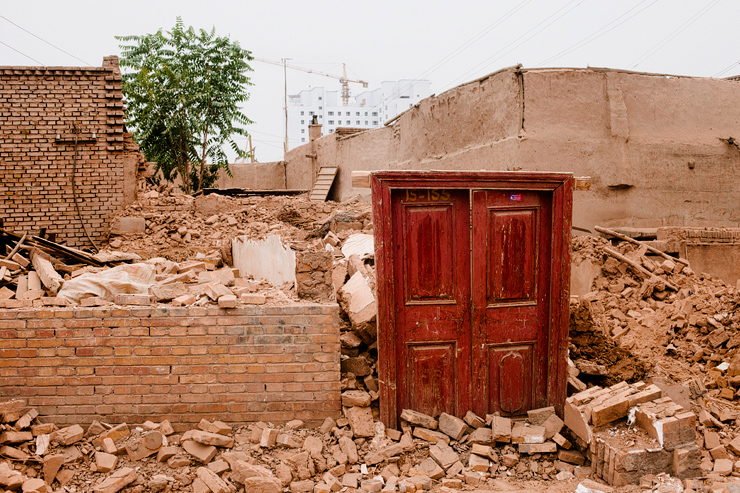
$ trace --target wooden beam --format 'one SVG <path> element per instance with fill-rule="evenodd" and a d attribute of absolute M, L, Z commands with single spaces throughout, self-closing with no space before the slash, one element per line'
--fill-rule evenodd
<path fill-rule="evenodd" d="M 34 268 L 41 280 L 44 286 L 55 294 L 59 291 L 63 283 L 63 279 L 55 270 L 51 262 L 35 249 L 31 254 L 31 260 Z"/>
<path fill-rule="evenodd" d="M 371 188 L 370 177 L 372 172 L 368 171 L 352 171 L 351 175 L 352 187 L 355 188 Z"/>
<path fill-rule="evenodd" d="M 682 258 L 675 258 L 653 247 L 630 237 L 609 229 L 598 226 L 594 226 L 594 229 L 599 232 L 637 245 L 644 246 L 651 252 L 670 260 L 679 262 L 689 267 L 689 262 Z"/>
<path fill-rule="evenodd" d="M 24 234 L 22 238 L 17 242 L 15 246 L 11 251 L 5 258 L 5 260 L 10 260 L 18 251 L 27 237 L 27 234 Z"/>
<path fill-rule="evenodd" d="M 649 271 L 641 265 L 636 262 L 613 250 L 609 248 L 604 248 L 605 252 L 613 256 L 619 260 L 626 263 L 639 273 L 645 277 L 651 280 L 655 280 L 663 282 L 670 289 L 674 291 L 678 291 L 678 288 L 673 284 L 666 280 L 655 275 Z"/>

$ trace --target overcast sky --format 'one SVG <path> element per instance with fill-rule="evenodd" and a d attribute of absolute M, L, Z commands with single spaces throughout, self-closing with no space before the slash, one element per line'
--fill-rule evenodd
<path fill-rule="evenodd" d="M 235 39 L 255 56 L 277 61 L 290 57 L 290 64 L 339 75 L 345 62 L 349 77 L 368 81 L 372 90 L 385 80 L 424 78 L 431 80 L 432 92 L 438 93 L 506 66 L 522 63 L 526 67 L 605 67 L 692 76 L 721 77 L 740 74 L 740 0 L 460 0 L 456 2 L 436 0 L 310 1 L 190 1 L 129 0 L 125 2 L 0 0 L 0 65 L 101 66 L 103 57 L 120 53 L 115 35 L 144 34 L 173 27 L 179 14 L 186 26 L 209 29 L 215 27 L 217 34 Z M 283 68 L 253 60 L 251 98 L 244 111 L 256 123 L 250 127 L 258 161 L 281 160 L 283 137 Z M 339 91 L 340 83 L 335 79 L 288 70 L 287 83 L 290 95 L 317 85 Z M 353 92 L 362 88 L 351 84 Z"/>

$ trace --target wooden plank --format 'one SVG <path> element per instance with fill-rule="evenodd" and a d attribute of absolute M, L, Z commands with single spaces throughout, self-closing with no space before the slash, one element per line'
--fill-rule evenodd
<path fill-rule="evenodd" d="M 678 288 L 668 280 L 659 277 L 655 275 L 636 262 L 622 255 L 614 250 L 605 247 L 603 251 L 623 262 L 631 266 L 634 270 L 643 275 L 646 279 L 662 281 L 670 289 L 674 291 L 678 291 Z"/>
<path fill-rule="evenodd" d="M 352 183 L 352 188 L 370 188 L 371 186 L 370 180 L 371 172 L 369 171 L 353 171 L 351 175 Z"/>
<path fill-rule="evenodd" d="M 79 262 L 96 266 L 103 266 L 104 264 L 96 260 L 86 253 L 79 250 L 56 243 L 38 236 L 27 236 L 23 242 L 21 248 L 29 251 L 34 246 L 42 251 L 49 252 L 56 257 L 62 257 L 71 258 Z M 23 237 L 8 230 L 0 229 L 0 233 L 17 241 L 22 239 Z"/>
<path fill-rule="evenodd" d="M 5 258 L 5 260 L 10 260 L 18 251 L 27 237 L 27 234 L 24 234 L 22 238 L 17 242 L 15 246 L 11 251 Z"/>
<path fill-rule="evenodd" d="M 47 259 L 38 251 L 34 250 L 31 255 L 31 261 L 44 286 L 54 293 L 57 293 L 63 284 L 63 279 L 55 270 L 51 262 Z"/>

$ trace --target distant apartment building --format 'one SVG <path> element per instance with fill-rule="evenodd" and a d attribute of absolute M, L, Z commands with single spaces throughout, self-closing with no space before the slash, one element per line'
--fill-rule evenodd
<path fill-rule="evenodd" d="M 308 127 L 311 123 L 314 115 L 318 116 L 318 123 L 322 125 L 322 135 L 333 133 L 337 127 L 374 128 L 382 126 L 385 122 L 411 107 L 421 100 L 431 95 L 430 80 L 401 80 L 382 82 L 380 88 L 373 90 L 366 90 L 352 97 L 347 107 L 342 105 L 341 92 L 326 90 L 323 86 L 305 90 L 296 95 L 290 95 L 288 102 L 288 134 L 289 148 L 293 148 L 309 142 Z"/>

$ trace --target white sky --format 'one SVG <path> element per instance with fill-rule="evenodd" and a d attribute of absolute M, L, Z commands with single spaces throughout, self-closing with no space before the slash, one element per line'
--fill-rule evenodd
<path fill-rule="evenodd" d="M 101 66 L 103 57 L 120 53 L 115 35 L 144 34 L 171 28 L 180 14 L 185 25 L 211 30 L 235 40 L 258 57 L 274 60 L 291 57 L 290 64 L 341 75 L 343 62 L 347 64 L 349 77 L 368 81 L 372 90 L 383 80 L 422 78 L 431 79 L 434 94 L 507 66 L 521 63 L 526 67 L 606 67 L 693 76 L 727 76 L 740 74 L 740 0 L 459 0 L 455 2 L 435 0 L 344 0 L 190 1 L 129 0 L 123 2 L 36 0 L 21 1 L 0 0 L 0 65 Z M 253 60 L 251 96 L 244 113 L 256 123 L 250 127 L 258 161 L 281 160 L 284 134 L 283 105 L 283 68 Z M 339 80 L 288 70 L 287 81 L 289 95 L 316 85 L 339 91 Z M 360 91 L 360 85 L 350 84 L 352 91 Z M 69 56 L 45 41 L 75 56 Z"/>

